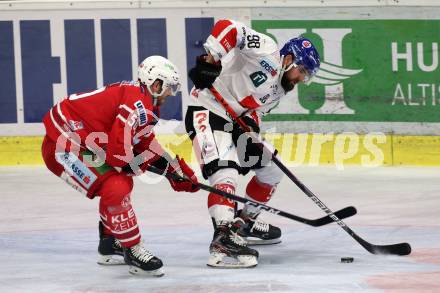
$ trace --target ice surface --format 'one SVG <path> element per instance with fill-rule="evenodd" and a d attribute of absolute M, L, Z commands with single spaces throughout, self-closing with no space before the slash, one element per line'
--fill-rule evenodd
<path fill-rule="evenodd" d="M 245 292 L 440 292 L 440 168 L 393 167 L 373 168 L 349 167 L 342 171 L 328 167 L 300 167 L 294 169 L 295 174 L 334 211 L 353 204 L 358 210 L 358 214 L 344 221 L 360 236 L 373 244 L 389 244 L 408 241 L 413 247 L 413 253 L 408 257 L 371 255 L 336 224 L 315 228 L 273 215 L 265 214 L 263 218 L 281 227 L 283 232 L 283 243 L 273 246 L 257 247 L 260 253 L 259 265 L 253 269 L 227 270 L 207 268 L 206 263 L 212 231 L 211 223 L 206 208 L 206 192 L 191 194 L 173 192 L 165 181 L 150 186 L 137 178 L 132 199 L 147 247 L 163 261 L 166 275 L 161 278 L 147 278 L 129 275 L 126 265 L 109 267 L 97 265 L 98 224 L 97 199 L 91 201 L 69 187 L 42 167 L 22 167 L 0 168 L 0 198 L 1 210 L 0 233 L 0 292 Z M 270 205 L 294 214 L 310 218 L 322 217 L 324 213 L 285 177 Z M 237 194 L 242 195 L 249 176 L 241 178 Z M 340 263 L 340 257 L 354 256 L 354 263 Z"/>

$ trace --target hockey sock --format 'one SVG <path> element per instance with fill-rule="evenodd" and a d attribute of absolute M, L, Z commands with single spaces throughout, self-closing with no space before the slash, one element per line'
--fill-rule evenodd
<path fill-rule="evenodd" d="M 218 226 L 222 224 L 231 222 L 234 218 L 235 212 L 235 205 L 234 201 L 225 198 L 221 196 L 211 192 L 208 196 L 208 206 L 209 212 L 211 216 L 215 221 Z M 221 183 L 219 184 L 215 184 L 214 188 L 230 193 L 235 194 L 235 188 L 232 184 Z"/>
<path fill-rule="evenodd" d="M 267 203 L 271 198 L 273 193 L 276 189 L 276 185 L 274 186 L 269 184 L 263 183 L 258 180 L 255 175 L 250 181 L 247 186 L 246 191 L 246 197 L 263 204 Z M 249 205 L 244 205 L 243 212 L 245 216 L 253 217 L 257 216 L 260 212 L 259 208 Z"/>
<path fill-rule="evenodd" d="M 108 178 L 97 192 L 101 196 L 100 203 L 100 213 L 104 228 L 104 233 L 109 233 L 121 242 L 121 245 L 125 247 L 130 247 L 139 243 L 141 238 L 135 214 L 131 204 L 130 197 L 131 191 L 133 187 L 133 182 L 132 178 L 127 176 L 116 175 Z"/>
<path fill-rule="evenodd" d="M 100 207 L 101 215 L 101 219 L 103 223 L 104 229 L 104 233 L 110 232 L 110 234 L 120 241 L 121 245 L 125 247 L 130 247 L 139 243 L 141 238 L 139 228 L 137 222 L 136 216 L 130 202 L 126 197 L 123 201 L 123 205 Z"/>

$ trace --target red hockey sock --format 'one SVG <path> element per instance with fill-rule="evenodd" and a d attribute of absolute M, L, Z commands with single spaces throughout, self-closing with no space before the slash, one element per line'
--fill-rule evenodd
<path fill-rule="evenodd" d="M 212 218 L 214 218 L 217 223 L 218 224 L 222 222 L 229 222 L 233 220 L 235 213 L 235 202 L 214 193 L 210 193 L 208 197 L 208 206 L 209 212 Z M 228 184 L 215 184 L 214 187 L 220 190 L 233 194 L 235 194 L 235 186 Z"/>
<path fill-rule="evenodd" d="M 255 175 L 250 181 L 247 186 L 246 190 L 246 194 L 249 198 L 261 203 L 267 203 L 270 199 L 272 195 L 276 188 L 276 186 L 270 185 L 259 181 Z"/>
<path fill-rule="evenodd" d="M 231 207 L 235 207 L 235 203 L 233 201 L 223 197 L 215 193 L 210 193 L 208 196 L 208 208 L 210 208 L 214 205 L 223 205 Z M 235 194 L 235 188 L 233 185 L 227 184 L 218 184 L 214 185 L 214 188 L 233 194 Z"/>
<path fill-rule="evenodd" d="M 133 187 L 133 183 L 132 178 L 124 175 L 116 175 L 108 178 L 97 192 L 101 196 L 100 207 L 100 213 L 104 228 L 104 233 L 109 233 L 121 242 L 121 245 L 125 247 L 130 247 L 139 243 L 141 237 L 135 214 L 130 201 L 130 194 Z"/>
<path fill-rule="evenodd" d="M 121 245 L 125 247 L 130 247 L 139 243 L 141 238 L 136 216 L 128 198 L 123 201 L 124 203 L 123 205 L 111 206 L 104 206 L 100 209 L 101 213 L 101 219 L 103 223 L 104 229 L 104 233 L 112 235 L 121 242 Z"/>

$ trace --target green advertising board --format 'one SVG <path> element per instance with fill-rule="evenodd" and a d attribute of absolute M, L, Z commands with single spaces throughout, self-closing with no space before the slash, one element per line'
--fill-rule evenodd
<path fill-rule="evenodd" d="M 311 86 L 301 85 L 290 94 L 294 105 L 290 104 L 265 117 L 265 121 L 336 121 L 379 122 L 440 122 L 440 69 L 439 62 L 440 20 L 306 20 L 302 21 L 278 20 L 252 20 L 252 28 L 271 36 L 280 44 L 291 38 L 301 34 L 311 39 L 321 54 L 321 69 Z"/>

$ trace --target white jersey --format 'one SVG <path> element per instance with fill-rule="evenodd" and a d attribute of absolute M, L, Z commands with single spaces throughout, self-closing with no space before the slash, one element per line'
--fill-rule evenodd
<path fill-rule="evenodd" d="M 210 35 L 204 45 L 206 51 L 212 55 L 216 61 L 221 61 L 222 69 L 220 76 L 216 79 L 213 85 L 239 116 L 243 114 L 250 115 L 259 123 L 262 116 L 278 105 L 280 98 L 285 94 L 281 84 L 280 74 L 281 70 L 281 63 L 278 45 L 268 36 L 258 32 L 238 22 L 230 20 L 221 20 L 216 23 Z M 207 88 L 201 91 L 193 90 L 191 94 L 193 98 L 190 104 L 202 106 L 227 120 L 231 121 L 225 110 L 216 100 Z"/>

